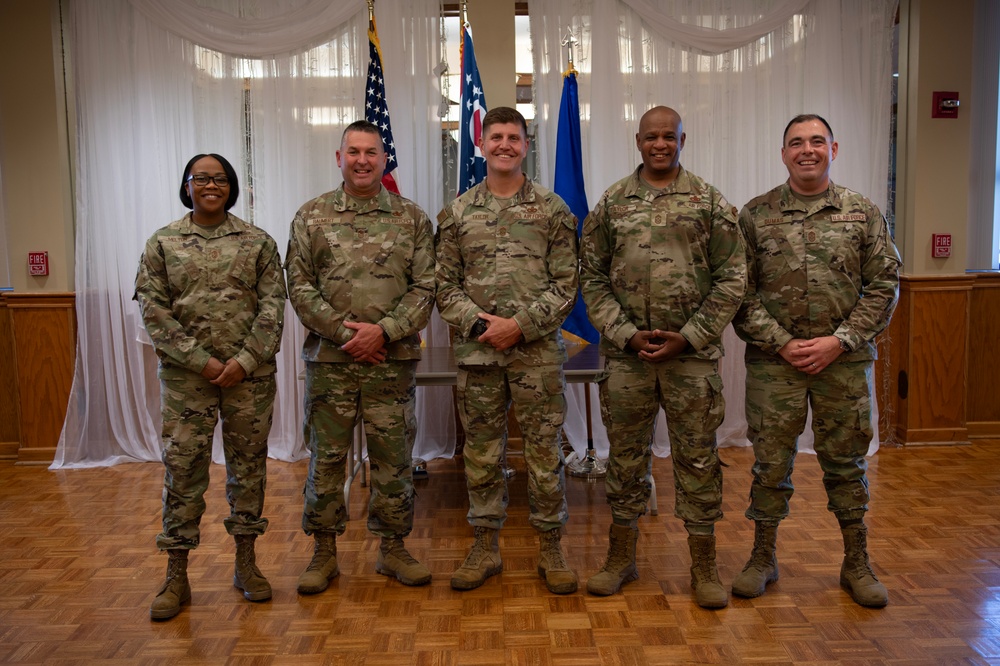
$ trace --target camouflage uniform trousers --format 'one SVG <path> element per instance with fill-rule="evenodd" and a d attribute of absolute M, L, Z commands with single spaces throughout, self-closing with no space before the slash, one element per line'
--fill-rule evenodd
<path fill-rule="evenodd" d="M 833 363 L 817 375 L 804 374 L 786 363 L 747 363 L 746 406 L 749 438 L 754 446 L 755 460 L 747 519 L 775 525 L 789 514 L 789 501 L 793 493 L 792 475 L 797 448 L 797 438 L 804 429 L 807 415 L 807 401 L 812 407 L 816 455 L 823 473 L 829 508 L 840 521 L 859 519 L 865 515 L 869 498 L 866 455 L 873 432 L 871 424 L 872 361 Z"/>
<path fill-rule="evenodd" d="M 198 546 L 200 538 L 200 522 L 206 507 L 204 494 L 208 486 L 214 433 L 219 415 L 222 419 L 223 448 L 226 464 L 226 493 L 231 515 L 223 521 L 228 533 L 262 535 L 269 521 L 262 517 L 266 482 L 267 440 L 271 428 L 273 404 L 276 393 L 274 374 L 247 378 L 234 387 L 220 388 L 199 375 L 190 372 L 190 377 L 161 379 L 162 437 L 164 447 L 162 458 L 165 468 L 163 499 L 163 532 L 155 539 L 159 549 L 191 549 Z"/>
<path fill-rule="evenodd" d="M 603 422 L 607 429 L 610 445 L 606 490 L 614 521 L 620 524 L 630 524 L 645 513 L 651 490 L 650 474 L 652 462 L 651 447 L 656 417 L 661 406 L 665 411 L 670 441 L 675 493 L 675 514 L 691 532 L 711 533 L 712 525 L 722 517 L 722 473 L 715 434 L 724 417 L 725 407 L 717 361 L 696 359 L 674 359 L 654 364 L 645 362 L 635 357 L 607 357 L 603 371 L 598 379 Z"/>
<path fill-rule="evenodd" d="M 346 461 L 358 419 L 363 419 L 370 470 L 371 490 L 369 502 L 368 528 L 375 536 L 404 537 L 413 529 L 414 491 L 412 479 L 412 452 L 416 434 L 415 395 L 416 360 L 384 361 L 380 364 L 307 362 L 304 435 L 310 455 L 309 469 L 304 491 L 305 498 L 302 526 L 306 534 L 323 533 L 343 534 L 346 526 L 347 509 L 345 503 Z"/>
<path fill-rule="evenodd" d="M 529 507 L 529 522 L 536 530 L 547 531 L 563 526 L 568 521 L 561 433 L 566 411 L 565 380 L 561 365 L 534 365 L 516 361 L 506 366 L 460 366 L 457 375 L 457 393 L 459 412 L 466 439 L 463 455 L 469 499 L 468 522 L 474 526 L 500 529 L 506 521 L 508 500 L 507 481 L 503 471 L 507 439 L 507 409 L 513 402 L 523 437 Z"/>

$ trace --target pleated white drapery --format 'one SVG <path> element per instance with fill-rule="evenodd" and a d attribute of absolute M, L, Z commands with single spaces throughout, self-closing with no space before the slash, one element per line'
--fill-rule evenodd
<path fill-rule="evenodd" d="M 104 0 L 99 3 L 70 3 L 69 25 L 74 98 L 77 121 L 76 218 L 77 227 L 76 264 L 78 339 L 77 367 L 66 420 L 53 467 L 81 467 L 160 458 L 159 390 L 155 360 L 131 293 L 142 244 L 154 230 L 185 214 L 177 195 L 185 162 L 195 153 L 214 152 L 227 156 L 241 175 L 242 194 L 233 212 L 271 233 L 284 255 L 291 218 L 303 202 L 337 186 L 342 179 L 335 158 L 343 128 L 364 115 L 364 86 L 368 59 L 367 10 L 364 4 L 285 0 L 263 3 L 240 0 Z M 386 73 L 386 86 L 400 167 L 394 172 L 402 192 L 434 216 L 442 205 L 438 80 L 431 73 L 439 54 L 439 3 L 429 0 L 377 0 L 376 11 Z M 278 363 L 278 389 L 269 455 L 291 461 L 306 456 L 302 438 L 302 364 L 299 355 L 305 332 L 289 305 Z M 455 429 L 449 389 L 421 389 L 418 396 L 419 447 L 434 456 L 454 449 Z M 441 334 L 439 325 L 424 332 L 431 345 Z M 213 459 L 221 460 L 219 441 Z M 252 163 L 253 183 L 246 178 Z"/>
<path fill-rule="evenodd" d="M 589 203 L 593 206 L 604 190 L 642 162 L 634 141 L 641 113 L 655 105 L 670 105 L 681 114 L 687 138 L 681 163 L 719 188 L 736 208 L 788 178 L 779 156 L 784 126 L 797 113 L 819 113 L 831 122 L 841 149 L 831 171 L 834 181 L 866 194 L 884 210 L 888 183 L 892 29 L 897 0 L 623 0 L 614 4 L 597 0 L 550 0 L 529 3 L 534 68 L 538 172 L 543 184 L 552 185 L 557 124 L 566 50 L 561 44 L 569 27 L 578 41 L 575 60 L 579 84 L 584 171 Z M 718 435 L 721 446 L 748 445 L 745 436 L 743 344 L 729 327 L 723 339 L 727 354 L 721 363 L 728 412 Z M 578 453 L 584 441 L 583 386 L 571 386 L 567 431 Z M 670 453 L 663 411 L 656 429 L 656 454 Z M 607 455 L 606 431 L 598 426 L 594 434 L 597 453 Z M 809 422 L 799 443 L 801 450 L 813 450 Z M 597 392 L 591 387 L 592 404 L 596 412 Z M 878 450 L 877 436 L 868 452 Z"/>
<path fill-rule="evenodd" d="M 302 202 L 336 186 L 341 179 L 334 157 L 344 126 L 363 115 L 368 21 L 364 4 L 306 0 L 107 0 L 69 3 L 70 84 L 77 125 L 76 205 L 77 369 L 64 428 L 53 467 L 77 467 L 160 459 L 157 363 L 131 296 L 138 257 L 149 234 L 185 213 L 177 197 L 182 167 L 195 152 L 218 152 L 237 165 L 244 192 L 233 212 L 270 232 L 284 253 L 291 217 Z M 865 193 L 884 208 L 887 187 L 891 32 L 895 0 L 537 0 L 529 3 L 533 44 L 538 170 L 542 183 L 551 186 L 564 51 L 560 44 L 568 25 L 576 30 L 585 179 L 590 203 L 639 162 L 634 137 L 640 115 L 654 104 L 668 104 L 682 113 L 687 140 L 681 163 L 719 187 L 736 207 L 787 178 L 779 157 L 783 124 L 798 112 L 817 112 L 832 122 L 840 147 L 833 180 Z M 376 7 L 390 109 L 400 167 L 395 173 L 402 192 L 434 217 L 442 205 L 441 133 L 438 116 L 439 3 L 428 0 L 377 0 Z M 270 444 L 271 456 L 293 461 L 306 456 L 301 433 L 301 346 L 305 333 L 289 306 L 278 366 L 279 389 Z M 451 455 L 456 433 L 449 388 L 421 388 L 418 392 L 419 427 L 416 454 L 425 458 Z M 730 329 L 724 338 L 728 353 L 723 363 L 728 416 L 719 434 L 722 445 L 745 445 L 742 346 Z M 570 386 L 567 432 L 576 451 L 586 448 L 583 386 Z M 423 336 L 428 345 L 447 345 L 447 331 L 436 314 Z M 607 440 L 600 422 L 596 391 L 591 390 L 597 449 L 606 456 Z M 661 415 L 656 453 L 669 453 Z"/>

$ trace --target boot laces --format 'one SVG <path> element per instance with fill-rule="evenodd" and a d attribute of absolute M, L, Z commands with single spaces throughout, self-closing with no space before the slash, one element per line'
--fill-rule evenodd
<path fill-rule="evenodd" d="M 693 555 L 692 569 L 698 579 L 710 582 L 719 582 L 718 574 L 714 559 L 709 557 L 710 549 L 706 546 L 699 545 L 694 548 Z"/>
<path fill-rule="evenodd" d="M 309 571 L 319 570 L 324 567 L 331 557 L 335 557 L 335 544 L 332 539 L 320 538 L 315 540 L 314 549 L 314 554 L 306 570 Z"/>
<path fill-rule="evenodd" d="M 773 554 L 770 554 L 767 539 L 762 535 L 757 535 L 755 540 L 750 559 L 742 571 L 753 569 L 764 571 L 772 566 Z"/>
<path fill-rule="evenodd" d="M 568 569 L 560 544 L 560 540 L 549 535 L 549 533 L 543 533 L 543 546 L 542 551 L 547 561 L 549 569 L 556 570 Z"/>
<path fill-rule="evenodd" d="M 476 528 L 475 533 L 475 540 L 466 559 L 465 564 L 477 568 L 479 564 L 491 551 L 489 544 L 490 537 L 484 528 Z"/>
<path fill-rule="evenodd" d="M 631 561 L 627 554 L 627 544 L 623 541 L 616 541 L 613 545 L 603 570 L 608 571 L 617 571 L 631 564 Z"/>
<path fill-rule="evenodd" d="M 166 576 L 166 582 L 169 586 L 169 582 L 180 580 L 184 575 L 186 573 L 180 561 L 171 560 L 168 565 L 168 570 Z"/>
<path fill-rule="evenodd" d="M 402 562 L 408 565 L 415 565 L 420 564 L 412 556 L 404 546 L 401 539 L 390 539 L 384 552 L 384 555 L 392 555 Z"/>
<path fill-rule="evenodd" d="M 242 545 L 237 550 L 237 564 L 238 568 L 244 571 L 248 574 L 254 575 L 259 577 L 263 577 L 255 562 L 255 554 L 253 548 L 248 545 Z"/>
<path fill-rule="evenodd" d="M 847 569 L 857 578 L 871 577 L 878 581 L 878 579 L 870 565 L 870 560 L 865 545 L 859 541 L 855 541 L 850 544 L 848 550 L 847 559 L 848 565 Z"/>

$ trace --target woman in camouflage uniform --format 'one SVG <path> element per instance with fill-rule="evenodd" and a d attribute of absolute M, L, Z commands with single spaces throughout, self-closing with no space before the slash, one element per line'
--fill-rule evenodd
<path fill-rule="evenodd" d="M 171 619 L 192 596 L 186 573 L 188 551 L 199 545 L 199 524 L 205 509 L 203 494 L 208 487 L 214 429 L 221 413 L 230 515 L 223 523 L 236 542 L 235 584 L 251 602 L 271 599 L 271 587 L 255 565 L 254 540 L 266 530 L 267 520 L 262 517 L 266 475 L 267 442 L 275 393 L 275 358 L 280 342 L 286 293 L 276 243 L 268 234 L 229 213 L 240 192 L 234 168 L 219 154 L 193 156 L 184 169 L 180 191 L 181 202 L 193 212 L 155 232 L 145 245 L 136 278 L 135 293 L 146 329 L 158 355 L 161 387 L 163 458 L 165 473 L 163 497 L 163 529 L 156 542 L 169 556 L 166 579 L 150 608 L 151 619 Z"/>

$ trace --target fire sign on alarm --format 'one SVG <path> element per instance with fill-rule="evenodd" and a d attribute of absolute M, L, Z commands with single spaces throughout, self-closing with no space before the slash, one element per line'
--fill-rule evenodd
<path fill-rule="evenodd" d="M 951 234 L 932 234 L 932 258 L 949 258 L 951 253 L 951 246 L 952 238 Z"/>
<path fill-rule="evenodd" d="M 28 257 L 29 276 L 47 276 L 49 272 L 48 253 L 47 252 L 29 252 Z"/>

